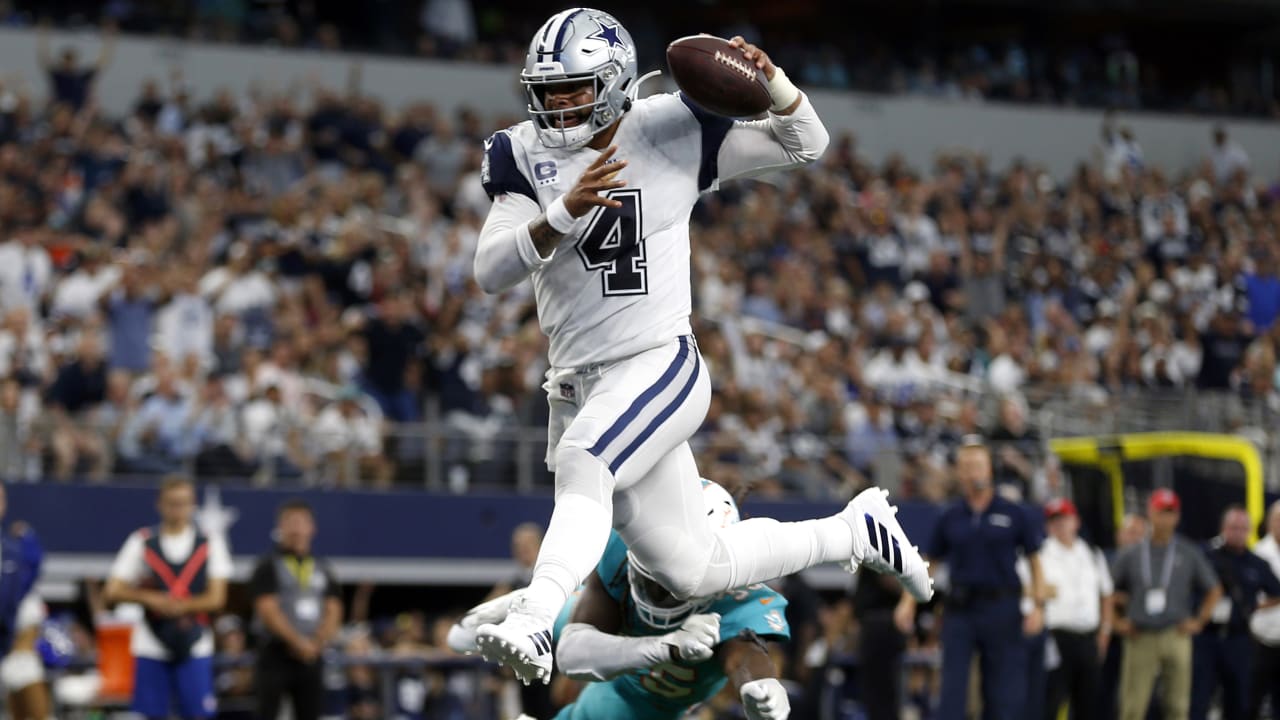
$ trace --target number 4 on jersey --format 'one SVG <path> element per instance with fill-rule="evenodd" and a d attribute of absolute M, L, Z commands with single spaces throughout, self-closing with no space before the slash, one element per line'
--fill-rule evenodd
<path fill-rule="evenodd" d="M 618 189 L 607 192 L 604 196 L 621 202 L 620 208 L 601 207 L 596 211 L 576 247 L 587 271 L 601 270 L 603 296 L 643 295 L 647 293 L 647 270 L 644 241 L 642 236 L 641 191 L 637 189 Z"/>

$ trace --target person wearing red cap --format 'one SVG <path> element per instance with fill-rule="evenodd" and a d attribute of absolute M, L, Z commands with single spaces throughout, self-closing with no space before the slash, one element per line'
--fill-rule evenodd
<path fill-rule="evenodd" d="M 1117 609 L 1114 625 L 1116 633 L 1126 639 L 1121 672 L 1120 720 L 1140 720 L 1145 717 L 1157 679 L 1161 677 L 1161 704 L 1166 720 L 1188 720 L 1192 685 L 1192 637 L 1203 630 L 1224 591 L 1205 554 L 1197 545 L 1175 533 L 1180 517 L 1180 500 L 1172 490 L 1161 488 L 1153 492 L 1148 503 L 1151 531 L 1148 539 L 1122 550 L 1113 561 L 1112 571 Z M 1192 608 L 1196 591 L 1204 597 L 1198 608 Z"/>
<path fill-rule="evenodd" d="M 1106 655 L 1112 622 L 1110 597 L 1113 591 L 1109 569 L 1100 551 L 1079 538 L 1080 519 L 1074 503 L 1068 498 L 1056 498 L 1045 505 L 1045 515 L 1048 534 L 1040 553 L 1047 598 L 1044 615 L 1054 651 L 1048 656 L 1056 659 L 1056 667 L 1050 667 L 1046 707 L 1046 720 L 1057 718 L 1062 704 L 1068 700 L 1075 718 L 1089 718 L 1098 716 L 1101 660 Z"/>

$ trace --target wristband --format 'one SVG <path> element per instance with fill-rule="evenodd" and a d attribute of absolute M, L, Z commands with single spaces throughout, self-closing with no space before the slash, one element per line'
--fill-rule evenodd
<path fill-rule="evenodd" d="M 576 220 L 569 212 L 565 205 L 563 195 L 555 199 L 547 208 L 545 212 L 545 216 L 548 223 L 554 230 L 562 234 L 568 234 Z"/>
<path fill-rule="evenodd" d="M 773 103 L 770 110 L 776 113 L 791 106 L 800 95 L 800 91 L 789 79 L 781 67 L 775 66 L 775 72 L 773 77 L 769 82 L 769 93 Z"/>

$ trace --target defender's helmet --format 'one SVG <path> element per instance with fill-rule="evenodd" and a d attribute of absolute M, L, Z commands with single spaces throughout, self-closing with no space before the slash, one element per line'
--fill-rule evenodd
<path fill-rule="evenodd" d="M 679 627 L 689 616 L 706 610 L 716 598 L 696 598 L 682 601 L 677 599 L 647 570 L 638 562 L 633 553 L 628 552 L 628 576 L 631 598 L 636 609 L 637 614 L 644 623 L 658 630 L 673 630 Z M 722 486 L 703 478 L 703 500 L 708 525 L 715 531 L 739 522 L 740 518 L 737 506 L 731 495 Z"/>
<path fill-rule="evenodd" d="M 528 111 L 542 143 L 549 148 L 577 148 L 586 145 L 595 135 L 609 127 L 629 109 L 638 87 L 636 49 L 630 35 L 614 17 L 602 11 L 586 8 L 573 8 L 559 13 L 547 20 L 534 36 L 530 44 L 521 78 L 529 102 Z M 544 106 L 545 91 L 557 85 L 577 85 L 585 82 L 594 83 L 594 103 L 553 111 Z M 564 122 L 578 117 L 580 113 L 590 108 L 590 115 L 578 125 L 564 127 Z"/>

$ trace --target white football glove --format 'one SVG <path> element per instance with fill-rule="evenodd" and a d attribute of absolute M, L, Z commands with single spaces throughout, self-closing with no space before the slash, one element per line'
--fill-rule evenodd
<path fill-rule="evenodd" d="M 789 699 L 786 691 L 780 682 L 773 678 L 753 680 L 741 686 L 740 693 L 745 714 L 748 720 L 787 720 L 790 711 Z"/>
<path fill-rule="evenodd" d="M 663 644 L 673 647 L 681 660 L 698 662 L 710 659 L 714 654 L 715 648 L 719 643 L 720 614 L 715 613 L 708 614 L 695 614 L 686 619 L 680 628 L 662 637 Z"/>
<path fill-rule="evenodd" d="M 505 620 L 512 602 L 520 596 L 523 590 L 517 590 L 473 607 L 456 623 L 450 628 L 447 638 L 447 644 L 454 652 L 471 655 L 477 651 L 476 641 L 476 631 L 479 626 L 485 624 L 497 624 Z"/>

